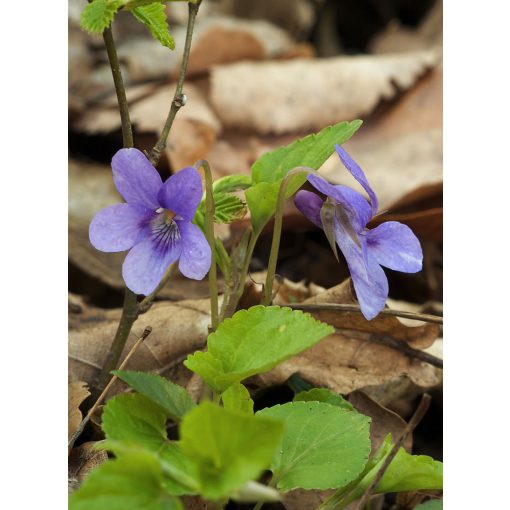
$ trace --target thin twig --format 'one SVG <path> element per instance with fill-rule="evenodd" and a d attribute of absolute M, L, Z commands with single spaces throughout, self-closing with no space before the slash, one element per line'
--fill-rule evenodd
<path fill-rule="evenodd" d="M 189 13 L 185 43 L 178 81 L 170 109 L 164 126 L 161 134 L 157 142 L 148 155 L 149 159 L 154 166 L 156 166 L 161 155 L 161 151 L 165 148 L 168 136 L 176 115 L 180 108 L 184 106 L 187 98 L 183 93 L 183 87 L 188 64 L 195 21 L 200 6 L 201 0 L 196 3 L 188 3 Z"/>
<path fill-rule="evenodd" d="M 214 220 L 215 206 L 213 192 L 213 184 L 210 166 L 206 160 L 201 160 L 194 165 L 197 169 L 201 167 L 204 169 L 206 188 L 206 202 L 205 225 L 205 234 L 211 250 L 211 264 L 208 277 L 211 306 L 211 328 L 214 332 L 218 326 L 218 301 L 217 278 L 216 250 L 215 246 L 214 227 Z"/>
<path fill-rule="evenodd" d="M 358 338 L 362 340 L 387 346 L 403 353 L 410 357 L 420 360 L 442 369 L 443 367 L 443 360 L 426 352 L 412 348 L 405 342 L 394 339 L 387 335 L 372 334 L 367 338 L 363 333 L 351 330 L 352 329 L 335 328 L 335 332 L 344 335 L 347 333 L 349 337 Z"/>
<path fill-rule="evenodd" d="M 113 384 L 117 379 L 117 375 L 114 375 L 99 396 L 94 404 L 89 410 L 87 414 L 81 422 L 68 443 L 68 452 L 70 452 L 76 440 L 80 436 L 91 417 L 98 407 L 103 401 L 109 390 Z M 123 370 L 129 360 L 139 347 L 150 334 L 152 332 L 152 328 L 148 326 L 133 346 L 119 367 L 119 370 Z"/>
<path fill-rule="evenodd" d="M 343 312 L 347 312 L 362 313 L 359 305 L 349 304 L 323 303 L 312 304 L 304 303 L 298 304 L 289 304 L 285 306 L 295 309 L 310 312 L 332 311 Z M 400 317 L 420 321 L 438 324 L 443 324 L 443 317 L 433 315 L 390 309 L 382 309 L 380 314 Z"/>
<path fill-rule="evenodd" d="M 413 431 L 423 418 L 429 408 L 431 400 L 430 395 L 425 393 L 422 398 L 415 412 L 405 428 L 403 432 L 392 448 L 379 470 L 370 484 L 367 488 L 363 496 L 360 500 L 357 506 L 357 510 L 363 510 L 373 492 L 382 478 L 387 469 L 399 450 L 407 436 Z"/>
<path fill-rule="evenodd" d="M 117 53 L 112 33 L 111 27 L 109 27 L 103 31 L 103 37 L 107 52 L 115 87 L 121 120 L 123 143 L 124 148 L 130 148 L 134 146 L 133 137 L 128 105 Z"/>

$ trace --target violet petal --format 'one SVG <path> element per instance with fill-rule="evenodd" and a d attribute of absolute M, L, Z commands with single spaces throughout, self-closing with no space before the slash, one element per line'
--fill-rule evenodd
<path fill-rule="evenodd" d="M 134 148 L 126 148 L 118 151 L 113 157 L 112 162 L 113 178 L 118 191 L 129 204 L 143 206 L 151 209 L 155 211 L 159 206 L 157 196 L 162 184 L 162 180 L 157 171 L 142 152 Z"/>
<path fill-rule="evenodd" d="M 174 212 L 184 220 L 192 220 L 202 197 L 202 184 L 200 176 L 195 168 L 191 167 L 186 167 L 172 176 L 164 183 L 159 192 L 158 199 L 161 206 Z"/>
<path fill-rule="evenodd" d="M 337 243 L 347 262 L 362 313 L 367 320 L 374 318 L 384 307 L 388 294 L 388 282 L 383 270 L 368 251 L 364 253 L 363 247 L 357 245 L 343 228 L 339 222 L 336 221 Z M 361 238 L 361 244 L 366 243 L 365 239 Z"/>
<path fill-rule="evenodd" d="M 316 194 L 310 191 L 302 190 L 295 195 L 294 200 L 295 205 L 300 212 L 308 219 L 318 227 L 323 229 L 320 215 L 320 211 L 324 201 Z"/>
<path fill-rule="evenodd" d="M 179 270 L 186 277 L 198 280 L 203 279 L 209 271 L 211 264 L 211 250 L 205 236 L 198 226 L 190 222 L 182 221 L 176 221 L 180 231 L 182 243 L 182 250 L 179 262 Z"/>
<path fill-rule="evenodd" d="M 390 221 L 382 224 L 371 230 L 366 233 L 368 251 L 375 260 L 380 264 L 391 269 L 408 273 L 414 273 L 420 271 L 422 268 L 423 255 L 419 240 L 408 226 L 398 222 Z"/>
<path fill-rule="evenodd" d="M 92 245 L 97 249 L 104 252 L 118 252 L 130 249 L 137 241 L 144 230 L 148 230 L 147 225 L 149 221 L 154 215 L 152 211 L 143 207 L 124 203 L 110 206 L 105 208 L 95 215 L 89 227 L 89 238 Z"/>
<path fill-rule="evenodd" d="M 179 257 L 181 253 L 181 240 L 178 238 L 171 243 L 161 246 L 152 237 L 140 243 L 135 245 L 128 254 L 124 262 L 122 269 L 122 275 L 127 287 L 135 293 L 140 294 L 147 295 L 154 291 L 160 282 L 170 264 L 176 261 Z"/>
<path fill-rule="evenodd" d="M 335 149 L 345 167 L 347 168 L 352 175 L 359 183 L 367 193 L 370 199 L 371 208 L 373 217 L 376 214 L 378 209 L 378 200 L 365 175 L 361 168 L 341 146 L 335 144 Z"/>
<path fill-rule="evenodd" d="M 360 233 L 371 218 L 371 209 L 367 200 L 358 192 L 346 186 L 340 185 L 333 185 L 318 175 L 312 174 L 307 177 L 307 180 L 319 191 L 325 195 L 330 197 L 350 211 L 353 218 L 357 218 L 354 227 Z"/>

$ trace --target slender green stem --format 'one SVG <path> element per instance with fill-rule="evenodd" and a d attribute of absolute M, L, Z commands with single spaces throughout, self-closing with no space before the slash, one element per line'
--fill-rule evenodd
<path fill-rule="evenodd" d="M 113 38 L 111 27 L 109 27 L 103 31 L 103 37 L 106 48 L 111 69 L 121 118 L 122 133 L 123 139 L 123 145 L 126 149 L 134 146 L 132 129 L 125 89 L 121 72 L 115 44 Z"/>
<path fill-rule="evenodd" d="M 188 3 L 189 13 L 185 43 L 179 76 L 173 100 L 164 126 L 158 141 L 149 153 L 149 159 L 153 165 L 156 165 L 161 155 L 161 152 L 166 146 L 167 139 L 177 113 L 186 103 L 186 98 L 183 92 L 183 87 L 188 64 L 195 21 L 201 2 L 201 0 L 196 3 Z"/>
<path fill-rule="evenodd" d="M 271 304 L 273 297 L 273 283 L 275 275 L 281 235 L 284 207 L 287 188 L 293 176 L 299 173 L 305 172 L 309 173 L 311 169 L 299 167 L 288 172 L 282 181 L 279 190 L 276 208 L 272 242 L 266 277 L 262 302 L 263 305 L 267 306 Z"/>
<path fill-rule="evenodd" d="M 213 183 L 211 170 L 207 160 L 201 160 L 194 165 L 197 169 L 201 167 L 204 169 L 206 188 L 206 201 L 205 224 L 205 234 L 211 249 L 211 265 L 208 277 L 209 281 L 209 286 L 211 306 L 211 328 L 213 332 L 218 328 L 218 300 L 217 277 L 217 268 L 214 229 L 214 220 L 215 206 L 213 192 Z"/>

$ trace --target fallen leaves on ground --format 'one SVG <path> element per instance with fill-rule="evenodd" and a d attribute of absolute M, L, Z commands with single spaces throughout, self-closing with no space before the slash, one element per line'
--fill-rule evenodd
<path fill-rule="evenodd" d="M 76 380 L 68 384 L 68 441 L 77 429 L 81 422 L 83 417 L 79 407 L 85 399 L 90 395 L 90 393 L 87 387 L 87 383 L 80 380 Z"/>
<path fill-rule="evenodd" d="M 293 60 L 285 62 L 240 63 L 214 67 L 211 77 L 211 100 L 224 126 L 250 129 L 262 134 L 273 133 L 278 134 L 303 130 L 318 130 L 341 119 L 353 119 L 367 116 L 380 101 L 393 99 L 400 91 L 410 88 L 425 71 L 435 66 L 439 57 L 434 51 L 425 51 L 415 54 L 399 54 L 395 55 L 340 57 L 316 60 Z"/>
<path fill-rule="evenodd" d="M 311 313 L 317 318 L 338 328 L 338 332 L 328 337 L 315 346 L 283 363 L 271 371 L 256 377 L 255 381 L 264 386 L 282 384 L 295 372 L 315 386 L 325 386 L 338 393 L 347 394 L 358 389 L 383 385 L 399 381 L 403 376 L 421 388 L 430 388 L 438 385 L 441 381 L 442 374 L 440 370 L 424 362 L 409 357 L 401 351 L 369 341 L 372 334 L 387 335 L 415 347 L 424 348 L 430 346 L 438 336 L 439 328 L 434 324 L 422 324 L 412 327 L 406 326 L 395 317 L 380 315 L 371 321 L 366 321 L 360 313 L 321 311 Z M 311 304 L 326 303 L 343 303 L 350 304 L 355 302 L 351 290 L 350 279 L 339 285 L 303 302 Z M 403 389 L 407 390 L 404 384 Z"/>

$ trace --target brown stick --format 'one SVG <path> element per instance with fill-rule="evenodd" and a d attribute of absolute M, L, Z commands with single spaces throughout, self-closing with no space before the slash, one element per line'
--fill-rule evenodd
<path fill-rule="evenodd" d="M 360 500 L 356 508 L 358 510 L 363 510 L 373 492 L 378 484 L 406 438 L 416 427 L 424 417 L 430 406 L 431 398 L 429 394 L 425 393 L 422 398 L 415 412 L 397 441 L 392 448 L 381 467 Z"/>
<path fill-rule="evenodd" d="M 284 305 L 293 309 L 311 312 L 329 311 L 361 313 L 360 305 L 348 304 L 324 303 L 312 304 L 302 303 L 300 304 L 292 304 Z M 426 322 L 439 324 L 443 325 L 443 317 L 427 314 L 404 311 L 389 309 L 383 309 L 380 313 L 384 315 L 388 315 Z"/>
<path fill-rule="evenodd" d="M 104 399 L 110 388 L 117 379 L 117 375 L 114 375 L 99 396 L 96 401 L 78 427 L 71 438 L 68 443 L 68 454 L 73 447 L 75 442 L 81 434 L 93 414 Z M 152 327 L 147 326 L 141 336 L 135 343 L 119 367 L 119 370 L 123 370 L 129 360 L 143 342 L 150 334 L 152 331 Z"/>

